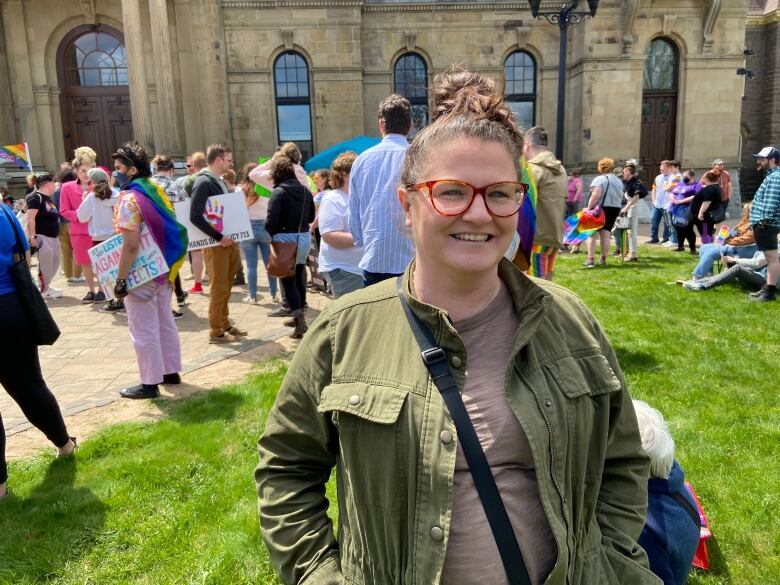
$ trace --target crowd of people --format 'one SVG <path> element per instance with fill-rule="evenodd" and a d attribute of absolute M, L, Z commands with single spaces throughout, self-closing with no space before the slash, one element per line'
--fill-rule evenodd
<path fill-rule="evenodd" d="M 595 317 L 568 290 L 549 284 L 562 243 L 562 215 L 602 209 L 606 222 L 587 242 L 586 268 L 606 264 L 614 233 L 620 257 L 637 262 L 640 203 L 648 194 L 631 159 L 617 172 L 613 159 L 603 158 L 587 193 L 579 171 L 569 174 L 547 147 L 547 131 L 537 126 L 524 133 L 491 81 L 470 71 L 452 69 L 436 77 L 431 124 L 410 140 L 412 106 L 397 94 L 382 100 L 377 117 L 382 142 L 362 153 L 347 152 L 308 177 L 296 144 L 285 143 L 266 162 L 244 164 L 236 174 L 232 149 L 221 143 L 186 158 L 186 176 L 176 179 L 170 155 L 150 156 L 140 144 L 126 143 L 112 153 L 113 169 L 98 168 L 94 149 L 82 147 L 54 174 L 33 175 L 21 222 L 3 205 L 0 238 L 0 332 L 14 355 L 0 366 L 0 382 L 65 457 L 77 446 L 41 374 L 37 348 L 17 296 L 11 269 L 28 249 L 38 252 L 38 289 L 49 301 L 63 296 L 52 284 L 61 269 L 68 282 L 85 282 L 84 302 L 126 316 L 139 367 L 139 384 L 119 390 L 124 398 L 143 399 L 159 397 L 159 385 L 181 383 L 181 349 L 175 320 L 190 295 L 208 292 L 209 344 L 235 343 L 250 335 L 229 317 L 232 288 L 245 279 L 247 304 L 258 305 L 260 259 L 268 275 L 268 294 L 302 348 L 295 354 L 260 441 L 261 458 L 256 473 L 263 536 L 283 582 L 396 582 L 411 574 L 419 582 L 466 583 L 488 582 L 651 584 L 684 582 L 698 533 L 690 495 L 663 499 L 672 492 L 687 494 L 661 415 L 644 404 L 633 405 L 614 353 Z M 724 245 L 713 240 L 730 195 L 730 178 L 717 159 L 699 181 L 676 161 L 663 161 L 652 190 L 651 242 L 697 253 L 696 232 L 701 241 L 700 261 L 685 289 L 702 290 L 736 279 L 758 289 L 752 300 L 773 300 L 779 276 L 777 237 L 780 226 L 780 152 L 768 147 L 755 156 L 769 175 Z M 244 196 L 252 237 L 239 243 L 223 230 L 211 198 L 236 192 Z M 145 230 L 163 253 L 169 271 L 137 287 L 127 281 Z M 89 250 L 117 234 L 123 239 L 116 280 L 108 291 L 95 280 Z M 522 259 L 518 239 L 519 214 L 529 189 L 523 175 L 529 172 L 538 196 L 535 236 Z M 307 264 L 325 278 L 334 300 L 313 324 L 307 323 Z M 325 482 L 338 467 L 341 534 L 338 543 L 326 513 Z M 173 206 L 189 200 L 189 221 L 216 245 L 188 253 L 189 237 Z M 185 291 L 179 269 L 189 259 L 194 285 Z M 0 498 L 5 494 L 5 460 L 0 467 Z M 718 261 L 734 266 L 712 276 Z M 539 279 L 528 279 L 514 268 L 518 265 Z"/>

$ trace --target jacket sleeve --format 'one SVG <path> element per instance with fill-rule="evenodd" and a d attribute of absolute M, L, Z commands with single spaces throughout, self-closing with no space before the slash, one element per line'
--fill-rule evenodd
<path fill-rule="evenodd" d="M 311 224 L 315 219 L 316 215 L 316 211 L 313 196 L 310 190 L 306 187 L 306 194 L 305 192 L 307 211 L 306 224 Z"/>
<path fill-rule="evenodd" d="M 279 232 L 281 229 L 282 202 L 283 190 L 277 188 L 273 190 L 268 206 L 265 229 L 272 236 Z"/>
<path fill-rule="evenodd" d="M 361 213 L 361 191 L 356 189 L 356 179 L 355 174 L 357 164 L 353 166 L 353 171 L 350 175 L 349 184 L 350 189 L 349 206 L 349 229 L 353 237 L 354 243 L 357 248 L 363 246 L 362 220 Z"/>
<path fill-rule="evenodd" d="M 70 193 L 70 188 L 65 186 L 70 184 L 68 182 L 61 187 L 61 204 L 60 215 L 70 222 L 79 222 L 77 214 L 77 206 L 74 205 L 72 197 Z"/>
<path fill-rule="evenodd" d="M 763 253 L 756 253 L 753 257 L 749 258 L 736 258 L 736 264 L 755 271 L 759 270 L 765 267 L 768 263 Z"/>
<path fill-rule="evenodd" d="M 258 497 L 261 532 L 269 551 L 271 562 L 285 584 L 337 585 L 343 583 L 340 566 L 338 544 L 334 535 L 333 524 L 327 514 L 329 502 L 326 496 L 326 484 L 337 461 L 338 439 L 337 432 L 329 416 L 318 412 L 320 391 L 330 380 L 330 349 L 327 320 L 320 317 L 296 352 L 269 416 L 259 446 L 260 457 L 255 476 Z"/>
<path fill-rule="evenodd" d="M 249 177 L 252 181 L 270 190 L 274 188 L 271 178 L 270 173 L 271 160 L 269 160 L 264 163 L 257 166 L 250 172 Z"/>
<path fill-rule="evenodd" d="M 607 448 L 596 512 L 598 522 L 602 535 L 602 546 L 614 551 L 647 569 L 649 565 L 645 552 L 637 543 L 645 523 L 647 511 L 647 490 L 650 468 L 649 458 L 642 449 L 635 411 L 616 356 L 601 327 L 593 318 L 593 322 L 604 356 L 620 381 L 621 389 L 612 393 Z M 620 568 L 615 566 L 616 572 L 620 575 Z"/>
<path fill-rule="evenodd" d="M 205 234 L 217 241 L 222 241 L 223 235 L 214 228 L 203 216 L 208 199 L 210 195 L 210 178 L 201 175 L 196 181 L 192 191 L 190 214 L 190 220 L 193 225 Z"/>
<path fill-rule="evenodd" d="M 301 185 L 308 189 L 310 188 L 309 178 L 304 168 L 300 165 L 295 165 L 294 168 L 295 174 L 297 179 Z"/>
<path fill-rule="evenodd" d="M 87 223 L 91 218 L 94 212 L 94 207 L 95 197 L 93 193 L 89 193 L 87 198 L 83 200 L 81 204 L 77 210 L 77 214 L 78 220 L 82 223 Z"/>

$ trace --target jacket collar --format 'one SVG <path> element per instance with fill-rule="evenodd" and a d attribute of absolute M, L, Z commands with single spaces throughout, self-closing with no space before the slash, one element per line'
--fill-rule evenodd
<path fill-rule="evenodd" d="M 525 346 L 541 324 L 552 296 L 506 259 L 502 259 L 498 266 L 499 277 L 509 289 L 515 312 L 518 318 L 518 329 L 513 345 L 513 355 Z M 443 331 L 447 329 L 456 334 L 447 314 L 444 310 L 423 302 L 416 297 L 413 286 L 413 276 L 416 263 L 413 259 L 402 276 L 402 290 L 412 310 L 431 330 L 440 343 Z"/>

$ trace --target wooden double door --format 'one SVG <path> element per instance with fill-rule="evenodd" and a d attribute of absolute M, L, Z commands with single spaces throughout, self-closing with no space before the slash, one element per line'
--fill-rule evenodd
<path fill-rule="evenodd" d="M 678 96 L 676 91 L 644 91 L 643 96 L 641 122 L 640 157 L 639 163 L 642 168 L 641 178 L 648 188 L 652 186 L 655 177 L 658 173 L 660 161 L 673 159 L 675 155 L 675 143 L 677 112 L 677 102 Z"/>
<path fill-rule="evenodd" d="M 100 87 L 89 87 L 73 86 L 62 89 L 61 103 L 66 156 L 71 157 L 74 149 L 80 146 L 90 146 L 96 151 L 98 164 L 113 168 L 112 153 L 116 151 L 118 145 L 133 139 L 133 129 L 128 86 Z"/>

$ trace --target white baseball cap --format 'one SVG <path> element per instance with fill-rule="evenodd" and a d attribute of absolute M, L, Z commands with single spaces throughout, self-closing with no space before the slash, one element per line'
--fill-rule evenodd
<path fill-rule="evenodd" d="M 753 155 L 754 158 L 773 158 L 776 160 L 780 160 L 780 153 L 777 149 L 772 146 L 766 146 L 759 152 Z"/>

